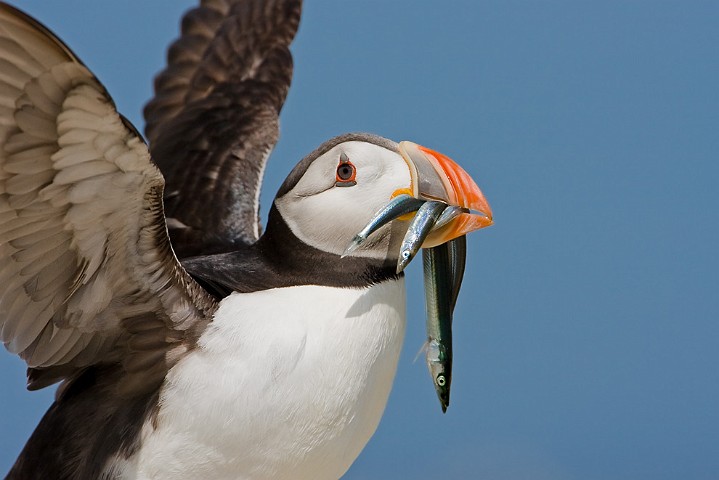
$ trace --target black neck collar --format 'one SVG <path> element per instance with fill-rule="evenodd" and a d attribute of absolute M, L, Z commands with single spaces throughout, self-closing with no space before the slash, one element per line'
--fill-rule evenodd
<path fill-rule="evenodd" d="M 190 274 L 209 291 L 221 299 L 234 291 L 249 292 L 299 285 L 314 285 L 353 288 L 361 288 L 403 276 L 396 273 L 396 261 L 356 257 L 342 258 L 338 255 L 320 250 L 308 245 L 296 237 L 273 204 L 270 214 L 266 232 L 254 245 L 233 252 L 187 259 L 182 262 Z"/>

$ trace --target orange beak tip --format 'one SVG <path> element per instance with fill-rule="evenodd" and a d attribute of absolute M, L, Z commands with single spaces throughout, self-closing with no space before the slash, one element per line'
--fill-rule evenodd
<path fill-rule="evenodd" d="M 489 204 L 484 195 L 472 178 L 465 170 L 450 158 L 438 152 L 414 143 L 405 141 L 400 143 L 400 152 L 410 168 L 412 179 L 412 189 L 414 196 L 421 198 L 442 201 L 450 205 L 458 206 L 467 209 L 468 213 L 461 214 L 445 226 L 430 234 L 423 246 L 427 247 L 441 244 L 473 231 L 493 225 L 493 215 Z"/>

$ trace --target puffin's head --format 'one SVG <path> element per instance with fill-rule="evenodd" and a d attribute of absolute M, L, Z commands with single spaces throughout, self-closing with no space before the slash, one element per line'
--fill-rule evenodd
<path fill-rule="evenodd" d="M 328 141 L 301 161 L 292 171 L 279 190 L 274 202 L 275 210 L 270 216 L 278 215 L 295 236 L 305 244 L 334 256 L 357 257 L 396 265 L 402 242 L 413 214 L 407 214 L 385 224 L 349 253 L 348 248 L 357 235 L 388 203 L 401 194 L 424 200 L 433 200 L 460 207 L 465 211 L 440 228 L 435 228 L 423 242 L 422 247 L 433 246 L 492 224 L 491 210 L 480 190 L 468 174 L 447 157 L 409 142 L 396 143 L 378 136 L 366 134 L 347 134 Z M 272 217 L 268 226 L 268 234 L 273 225 Z"/>

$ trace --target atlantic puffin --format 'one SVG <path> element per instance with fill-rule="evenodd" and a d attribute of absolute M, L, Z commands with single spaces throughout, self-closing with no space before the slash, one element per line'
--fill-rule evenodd
<path fill-rule="evenodd" d="M 493 223 L 490 207 L 474 181 L 453 160 L 411 142 L 396 142 L 371 134 L 345 134 L 327 141 L 296 164 L 276 194 L 263 232 L 259 218 L 259 191 L 265 164 L 278 136 L 278 117 L 290 84 L 293 62 L 288 49 L 300 21 L 300 0 L 205 0 L 183 17 L 181 37 L 170 46 L 167 68 L 155 79 L 155 96 L 145 109 L 147 141 L 116 109 L 108 92 L 76 55 L 43 25 L 13 7 L 0 2 L 0 336 L 6 348 L 28 363 L 28 389 L 40 389 L 60 382 L 55 399 L 6 478 L 12 479 L 337 479 L 345 473 L 376 429 L 392 386 L 405 329 L 405 288 L 397 257 L 412 214 L 387 221 L 359 246 L 347 247 L 378 211 L 399 195 L 445 202 L 462 212 L 423 238 L 423 246 L 445 242 Z"/>

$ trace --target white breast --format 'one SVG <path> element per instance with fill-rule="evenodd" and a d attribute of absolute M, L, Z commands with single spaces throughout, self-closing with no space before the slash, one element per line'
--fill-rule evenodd
<path fill-rule="evenodd" d="M 344 474 L 374 432 L 384 409 L 395 373 L 405 328 L 405 302 L 404 281 L 388 281 L 366 289 L 346 289 L 312 286 L 293 287 L 246 294 L 234 294 L 223 300 L 213 322 L 200 338 L 199 348 L 184 359 L 170 372 L 161 394 L 161 405 L 156 428 L 146 425 L 141 451 L 122 467 L 126 478 L 159 479 L 335 479 Z"/>

